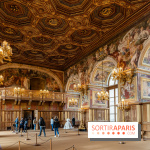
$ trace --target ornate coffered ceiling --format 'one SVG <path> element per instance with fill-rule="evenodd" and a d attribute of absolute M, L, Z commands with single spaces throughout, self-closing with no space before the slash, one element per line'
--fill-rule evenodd
<path fill-rule="evenodd" d="M 13 51 L 12 62 L 27 64 L 45 67 L 53 69 L 64 70 L 76 63 L 83 58 L 97 49 L 109 40 L 126 29 L 133 24 L 139 19 L 143 18 L 144 16 L 148 15 L 150 8 L 150 0 L 0 0 L 0 42 L 6 40 L 12 45 Z"/>

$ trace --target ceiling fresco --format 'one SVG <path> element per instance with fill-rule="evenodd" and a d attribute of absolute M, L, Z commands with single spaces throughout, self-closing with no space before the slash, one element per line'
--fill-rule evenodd
<path fill-rule="evenodd" d="M 131 24 L 135 24 L 137 20 L 149 14 L 150 4 L 150 0 L 0 0 L 0 42 L 5 40 L 9 42 L 13 50 L 12 62 L 16 63 L 20 63 L 33 65 L 50 68 L 50 69 L 65 70 L 75 64 L 80 60 L 84 58 L 101 47 L 108 41 L 117 35 L 131 26 Z"/>

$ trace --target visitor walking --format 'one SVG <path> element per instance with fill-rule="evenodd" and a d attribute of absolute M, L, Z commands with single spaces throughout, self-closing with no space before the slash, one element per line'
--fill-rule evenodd
<path fill-rule="evenodd" d="M 72 125 L 75 126 L 75 118 L 73 116 L 72 121 Z"/>
<path fill-rule="evenodd" d="M 19 132 L 20 132 L 21 127 L 23 132 L 24 127 L 24 120 L 22 116 L 20 123 Z"/>
<path fill-rule="evenodd" d="M 31 124 L 32 122 L 30 117 L 29 116 L 28 123 L 28 128 L 31 129 Z"/>
<path fill-rule="evenodd" d="M 34 130 L 36 130 L 36 123 L 37 125 L 36 116 L 33 120 Z"/>
<path fill-rule="evenodd" d="M 55 115 L 54 126 L 55 136 L 53 137 L 56 137 L 56 130 L 59 138 L 59 131 L 58 130 L 59 126 L 59 122 L 57 117 Z"/>
<path fill-rule="evenodd" d="M 54 121 L 52 116 L 51 121 L 52 131 L 55 131 L 53 129 Z"/>
<path fill-rule="evenodd" d="M 27 127 L 28 123 L 27 118 L 25 118 L 24 125 L 24 133 L 26 129 L 26 133 L 27 131 Z"/>
<path fill-rule="evenodd" d="M 16 129 L 16 133 L 18 130 L 18 125 L 19 123 L 18 116 L 15 120 Z"/>
<path fill-rule="evenodd" d="M 43 129 L 44 136 L 46 137 L 45 128 L 45 122 L 43 118 L 41 116 L 39 122 L 40 128 L 40 132 L 38 136 L 42 136 L 41 135 Z"/>

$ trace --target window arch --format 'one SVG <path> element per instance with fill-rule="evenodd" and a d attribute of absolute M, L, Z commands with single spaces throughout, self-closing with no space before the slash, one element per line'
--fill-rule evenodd
<path fill-rule="evenodd" d="M 110 117 L 109 115 L 110 121 L 111 122 L 116 122 L 117 120 L 117 106 L 116 106 L 118 103 L 118 80 L 114 81 L 112 76 L 110 76 L 108 85 L 109 95 L 109 111 Z"/>

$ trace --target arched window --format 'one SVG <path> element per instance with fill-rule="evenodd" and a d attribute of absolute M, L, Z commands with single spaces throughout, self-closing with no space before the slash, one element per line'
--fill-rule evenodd
<path fill-rule="evenodd" d="M 108 86 L 109 85 L 108 89 L 109 91 L 109 102 L 110 114 L 109 112 L 110 116 L 110 122 L 116 122 L 117 120 L 117 106 L 116 106 L 118 103 L 118 80 L 114 81 L 112 76 L 110 76 L 109 82 Z"/>

